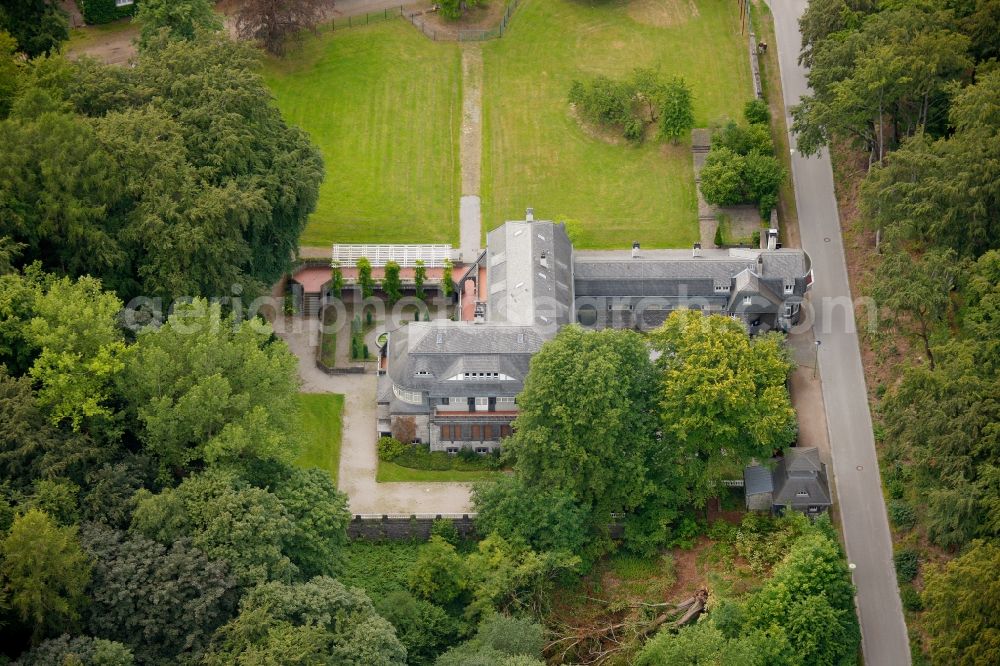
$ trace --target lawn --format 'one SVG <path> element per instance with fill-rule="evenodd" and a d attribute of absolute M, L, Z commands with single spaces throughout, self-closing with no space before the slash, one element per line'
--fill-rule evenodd
<path fill-rule="evenodd" d="M 742 107 L 752 94 L 745 37 L 740 36 L 738 3 L 723 0 L 525 0 L 502 39 L 484 44 L 484 91 L 483 202 L 485 232 L 507 219 L 522 219 L 525 206 L 533 206 L 540 218 L 571 219 L 580 223 L 577 247 L 626 248 L 636 239 L 649 247 L 681 247 L 698 239 L 696 201 L 690 152 L 686 141 L 676 146 L 647 142 L 641 146 L 613 145 L 585 131 L 572 115 L 566 97 L 571 81 L 601 74 L 621 78 L 636 67 L 656 67 L 665 76 L 682 75 L 693 89 L 696 125 L 703 126 L 741 117 Z"/>
<path fill-rule="evenodd" d="M 377 482 L 470 482 L 483 479 L 495 478 L 504 472 L 483 470 L 470 471 L 454 470 L 426 470 L 404 467 L 391 462 L 379 461 L 376 478 Z"/>
<path fill-rule="evenodd" d="M 306 130 L 324 154 L 326 172 L 317 207 L 300 241 L 304 245 L 324 245 L 334 242 L 401 243 L 424 242 L 457 242 L 460 187 L 458 144 L 461 116 L 461 62 L 457 43 L 432 42 L 401 18 L 366 27 L 324 32 L 306 38 L 283 59 L 267 59 L 263 73 L 286 120 Z"/>
<path fill-rule="evenodd" d="M 302 438 L 302 448 L 295 465 L 305 468 L 319 468 L 327 471 L 336 483 L 338 475 L 341 441 L 341 418 L 344 401 L 344 396 L 339 394 L 299 394 Z"/>

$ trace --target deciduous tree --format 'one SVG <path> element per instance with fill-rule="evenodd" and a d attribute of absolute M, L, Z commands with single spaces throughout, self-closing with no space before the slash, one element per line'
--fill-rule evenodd
<path fill-rule="evenodd" d="M 365 299 L 370 298 L 374 292 L 374 282 L 372 277 L 370 261 L 365 257 L 360 257 L 355 264 L 358 271 L 358 282 L 360 286 L 362 298 Z"/>
<path fill-rule="evenodd" d="M 143 48 L 160 30 L 165 30 L 171 39 L 184 40 L 192 40 L 199 30 L 210 31 L 222 30 L 223 25 L 221 20 L 214 10 L 213 4 L 208 0 L 143 0 L 138 6 L 135 18 L 141 25 L 139 44 Z"/>
<path fill-rule="evenodd" d="M 242 3 L 236 14 L 236 31 L 240 38 L 256 42 L 272 54 L 283 55 L 286 49 L 288 39 L 302 30 L 313 29 L 323 17 L 324 0 L 249 0 Z"/>
<path fill-rule="evenodd" d="M 398 301 L 401 296 L 400 265 L 394 261 L 390 260 L 386 264 L 384 268 L 384 277 L 382 281 L 382 289 L 386 294 L 389 304 L 393 304 Z"/>
<path fill-rule="evenodd" d="M 0 7 L 0 29 L 9 33 L 16 39 L 19 49 L 31 58 L 44 54 L 50 54 L 57 50 L 61 44 L 69 39 L 68 18 L 56 0 L 16 0 L 4 2 Z"/>
<path fill-rule="evenodd" d="M 701 506 L 718 491 L 716 483 L 726 474 L 738 474 L 751 459 L 763 460 L 795 441 L 796 420 L 785 383 L 793 366 L 776 333 L 750 338 L 741 324 L 727 317 L 716 315 L 704 316 L 698 311 L 680 310 L 672 313 L 663 326 L 650 334 L 653 348 L 660 354 L 657 365 L 663 375 L 659 409 L 663 454 L 672 460 L 675 472 L 683 481 L 695 506 Z"/>
<path fill-rule="evenodd" d="M 692 91 L 683 78 L 675 77 L 666 83 L 662 94 L 662 105 L 659 117 L 659 133 L 661 137 L 670 139 L 674 144 L 694 126 L 694 121 Z"/>
<path fill-rule="evenodd" d="M 74 627 L 86 600 L 85 589 L 90 578 L 91 562 L 79 545 L 76 527 L 60 527 L 45 513 L 36 509 L 30 509 L 23 514 L 16 516 L 8 534 L 0 545 L 0 574 L 5 582 L 10 604 L 20 618 L 32 628 L 32 639 L 35 644 L 46 636 Z"/>

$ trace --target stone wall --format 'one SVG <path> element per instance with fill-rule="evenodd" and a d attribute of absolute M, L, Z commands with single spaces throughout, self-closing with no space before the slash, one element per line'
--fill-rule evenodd
<path fill-rule="evenodd" d="M 414 540 L 429 540 L 434 520 L 441 519 L 451 520 L 462 537 L 476 537 L 475 514 L 452 515 L 448 514 L 418 514 L 409 516 L 396 514 L 381 515 L 355 514 L 348 527 L 348 536 L 352 539 L 379 541 Z"/>

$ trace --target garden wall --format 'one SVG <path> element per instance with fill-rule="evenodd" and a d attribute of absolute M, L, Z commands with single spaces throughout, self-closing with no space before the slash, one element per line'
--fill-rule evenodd
<path fill-rule="evenodd" d="M 429 540 L 434 520 L 443 519 L 451 520 L 462 538 L 473 538 L 478 537 L 475 526 L 475 514 L 415 514 L 411 515 L 395 514 L 380 515 L 372 514 L 354 514 L 348 526 L 348 535 L 350 539 L 378 541 Z M 609 535 L 616 540 L 624 537 L 624 524 L 615 523 L 609 526 Z"/>

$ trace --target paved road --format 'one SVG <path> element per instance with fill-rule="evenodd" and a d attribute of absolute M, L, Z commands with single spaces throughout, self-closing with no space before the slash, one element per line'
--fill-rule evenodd
<path fill-rule="evenodd" d="M 816 310 L 815 333 L 822 344 L 819 353 L 819 368 L 824 392 L 838 498 L 849 560 L 857 566 L 854 576 L 866 664 L 872 666 L 911 664 L 908 640 L 892 560 L 892 546 L 882 492 L 863 371 L 855 325 L 829 157 L 826 152 L 808 160 L 793 151 L 792 168 L 803 248 L 811 256 L 816 280 L 811 298 Z M 806 7 L 806 0 L 770 0 L 775 22 L 777 44 L 786 109 L 808 91 L 804 70 L 796 62 L 801 43 L 797 20 Z"/>

